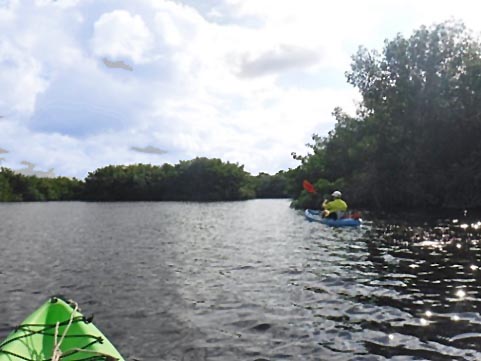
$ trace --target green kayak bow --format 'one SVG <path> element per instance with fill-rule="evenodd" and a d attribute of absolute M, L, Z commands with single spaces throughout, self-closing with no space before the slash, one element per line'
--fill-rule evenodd
<path fill-rule="evenodd" d="M 71 301 L 66 301 L 60 298 L 53 297 L 30 315 L 0 344 L 0 361 L 55 361 L 59 360 L 66 361 L 112 361 L 116 360 L 125 361 L 112 344 L 90 320 L 85 318 L 79 311 L 77 305 Z"/>

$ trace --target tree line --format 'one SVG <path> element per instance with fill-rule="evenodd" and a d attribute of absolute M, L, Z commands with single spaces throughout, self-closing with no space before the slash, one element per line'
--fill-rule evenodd
<path fill-rule="evenodd" d="M 346 72 L 347 81 L 359 90 L 362 97 L 355 116 L 348 115 L 339 108 L 334 109 L 333 115 L 336 120 L 335 128 L 324 137 L 314 134 L 306 156 L 292 154 L 302 164 L 294 170 L 296 182 L 302 182 L 303 178 L 313 181 L 320 193 L 327 193 L 336 188 L 342 189 L 351 204 L 372 208 L 480 208 L 481 202 L 481 43 L 462 23 L 450 21 L 428 27 L 422 26 L 407 37 L 399 34 L 393 40 L 386 40 L 381 52 L 360 47 L 352 59 L 351 69 Z M 298 186 L 294 204 L 299 207 L 307 206 L 313 198 Z"/>
<path fill-rule="evenodd" d="M 158 166 L 148 164 L 122 165 L 111 165 L 101 168 L 89 173 L 83 181 L 73 178 L 62 177 L 52 178 L 42 178 L 22 175 L 5 168 L 0 168 L 0 201 L 49 201 L 72 200 L 99 201 L 221 201 L 242 200 L 256 198 L 288 198 L 286 191 L 287 176 L 282 171 L 274 175 L 262 173 L 257 176 L 253 176 L 244 170 L 242 166 L 232 163 L 224 162 L 219 159 L 196 158 L 188 161 L 181 161 L 175 165 L 166 164 Z"/>

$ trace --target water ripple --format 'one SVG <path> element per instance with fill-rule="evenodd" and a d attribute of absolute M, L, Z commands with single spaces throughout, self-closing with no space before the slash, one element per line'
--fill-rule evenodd
<path fill-rule="evenodd" d="M 362 229 L 334 229 L 305 221 L 301 212 L 290 209 L 288 200 L 257 200 L 248 202 L 199 204 L 195 203 L 29 203 L 0 205 L 2 260 L 0 268 L 0 336 L 4 337 L 10 329 L 52 294 L 62 294 L 75 299 L 84 307 L 84 313 L 96 313 L 96 322 L 126 357 L 147 360 L 387 360 L 476 360 L 481 359 L 481 274 L 480 220 L 444 218 L 420 221 L 416 218 L 377 219 Z"/>

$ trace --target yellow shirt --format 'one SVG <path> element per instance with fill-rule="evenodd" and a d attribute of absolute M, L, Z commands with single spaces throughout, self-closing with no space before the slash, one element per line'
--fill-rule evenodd
<path fill-rule="evenodd" d="M 324 204 L 323 207 L 326 210 L 330 212 L 335 212 L 342 211 L 342 212 L 346 211 L 348 207 L 346 203 L 346 202 L 341 199 L 338 198 Z"/>

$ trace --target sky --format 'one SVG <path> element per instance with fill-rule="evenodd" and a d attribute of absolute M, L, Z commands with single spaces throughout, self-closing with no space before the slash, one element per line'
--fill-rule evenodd
<path fill-rule="evenodd" d="M 261 172 L 274 173 L 296 167 L 299 163 L 291 157 L 291 153 L 305 154 L 313 133 L 324 135 L 335 126 L 332 110 L 338 106 L 353 115 L 360 98 L 359 93 L 344 79 L 353 55 L 359 46 L 382 50 L 384 39 L 391 39 L 398 33 L 408 36 L 421 25 L 429 25 L 451 19 L 460 20 L 476 33 L 481 32 L 480 5 L 473 1 L 427 1 L 339 0 L 330 2 L 318 0 L 7 0 L 0 0 L 0 165 L 28 174 L 85 178 L 89 172 L 106 165 L 146 163 L 158 165 L 201 157 L 216 158 L 243 165 L 245 170 L 255 175 Z"/>

